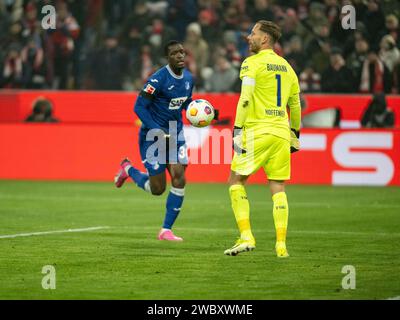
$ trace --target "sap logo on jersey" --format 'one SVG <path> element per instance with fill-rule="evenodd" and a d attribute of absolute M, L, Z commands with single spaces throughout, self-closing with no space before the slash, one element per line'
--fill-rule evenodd
<path fill-rule="evenodd" d="M 175 110 L 180 109 L 183 104 L 188 98 L 187 96 L 185 97 L 180 97 L 172 99 L 171 100 L 169 105 L 169 109 L 171 110 Z"/>
<path fill-rule="evenodd" d="M 394 137 L 392 132 L 347 132 L 340 133 L 334 137 L 331 145 L 328 144 L 328 138 L 327 134 L 321 133 L 314 134 L 306 133 L 301 137 L 301 149 L 304 151 L 319 151 L 324 152 L 331 149 L 331 154 L 334 161 L 333 167 L 341 166 L 342 170 L 333 169 L 331 175 L 333 185 L 371 185 L 384 186 L 390 184 L 395 175 L 395 166 L 393 160 L 390 155 L 384 152 L 384 150 L 391 151 L 394 145 Z"/>

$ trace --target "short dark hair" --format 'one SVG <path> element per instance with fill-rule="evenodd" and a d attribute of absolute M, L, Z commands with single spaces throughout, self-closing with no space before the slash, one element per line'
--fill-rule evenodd
<path fill-rule="evenodd" d="M 260 30 L 270 35 L 271 39 L 273 43 L 271 44 L 275 44 L 280 38 L 282 34 L 281 32 L 281 28 L 278 25 L 271 21 L 264 20 L 260 20 L 256 23 L 260 25 Z"/>
<path fill-rule="evenodd" d="M 168 56 L 169 52 L 169 48 L 174 45 L 178 45 L 182 43 L 176 40 L 170 40 L 164 47 L 164 52 L 165 56 Z"/>

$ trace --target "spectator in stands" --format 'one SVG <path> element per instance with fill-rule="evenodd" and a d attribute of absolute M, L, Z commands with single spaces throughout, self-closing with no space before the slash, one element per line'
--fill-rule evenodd
<path fill-rule="evenodd" d="M 362 117 L 361 122 L 362 127 L 373 128 L 389 128 L 394 126 L 394 114 L 392 110 L 388 108 L 384 93 L 374 94 L 373 99 L 367 108 Z"/>
<path fill-rule="evenodd" d="M 131 12 L 132 8 L 133 1 L 127 0 L 117 0 L 119 1 L 111 0 L 104 0 L 104 14 L 106 18 L 108 30 L 115 30 L 125 18 L 126 13 Z M 138 5 L 146 6 L 146 1 L 140 1 L 134 1 L 140 4 Z"/>
<path fill-rule="evenodd" d="M 330 22 L 330 36 L 333 41 L 338 45 L 340 45 L 339 44 L 343 46 L 346 42 L 346 40 L 352 36 L 354 32 L 352 29 L 344 29 L 342 25 L 342 22 L 343 18 L 347 15 L 347 11 L 345 14 L 341 12 L 340 7 L 338 13 L 339 14 L 334 14 L 334 18 Z M 331 1 L 337 3 L 337 1 L 335 0 Z M 356 30 L 360 30 L 357 27 L 356 25 Z M 335 10 L 333 9 L 331 8 L 331 10 Z M 345 56 L 346 52 L 344 52 Z M 354 44 L 354 39 L 353 42 Z"/>
<path fill-rule="evenodd" d="M 307 19 L 309 15 L 309 11 L 310 1 L 308 0 L 296 0 L 298 1 L 294 1 L 294 2 L 290 7 L 295 8 L 298 15 L 299 20 L 302 21 Z M 288 1 L 284 0 L 285 3 L 288 3 L 286 2 Z"/>
<path fill-rule="evenodd" d="M 87 75 L 92 65 L 88 53 L 93 51 L 99 53 L 106 34 L 112 32 L 116 33 L 135 67 L 127 66 L 127 72 L 131 72 L 134 88 L 141 88 L 143 76 L 165 62 L 159 45 L 169 38 L 186 39 L 188 68 L 197 76 L 196 90 L 202 90 L 201 75 L 206 67 L 214 68 L 219 55 L 224 55 L 234 67 L 239 66 L 248 53 L 247 34 L 259 18 L 275 20 L 281 27 L 284 35 L 274 49 L 291 61 L 297 73 L 303 75 L 303 83 L 307 90 L 314 91 L 319 87 L 319 75 L 328 68 L 331 48 L 340 47 L 349 67 L 355 75 L 359 88 L 364 73 L 362 90 L 369 93 L 379 89 L 380 63 L 368 62 L 369 70 L 363 69 L 365 53 L 357 47 L 365 47 L 365 41 L 373 48 L 382 47 L 378 56 L 384 67 L 384 92 L 398 92 L 400 88 L 400 68 L 395 62 L 400 43 L 399 15 L 396 6 L 398 1 L 366 0 L 237 0 L 233 1 L 201 0 L 122 0 L 118 1 L 104 0 L 89 0 L 84 2 L 76 0 L 0 0 L 0 52 L 0 72 L 8 65 L 8 71 L 13 69 L 18 75 L 18 63 L 12 68 L 6 56 L 12 43 L 24 49 L 20 55 L 23 60 L 23 76 L 21 81 L 6 79 L 0 75 L 0 85 L 22 88 L 41 87 L 39 83 L 32 83 L 33 78 L 38 79 L 42 76 L 36 67 L 43 51 L 43 62 L 40 68 L 46 75 L 46 88 L 81 88 L 81 69 L 85 67 Z M 57 4 L 57 30 L 43 31 L 40 25 L 41 14 L 39 8 L 47 4 Z M 342 28 L 340 7 L 349 4 L 355 6 L 357 15 L 356 30 L 346 30 Z M 375 71 L 378 75 L 377 88 L 366 85 L 366 80 L 375 81 Z M 389 35 L 394 39 L 397 48 L 389 49 L 393 42 L 385 35 Z M 298 35 L 305 54 L 295 48 L 299 45 Z M 189 24 L 193 35 L 189 36 L 185 32 Z M 305 69 L 305 65 L 311 60 L 314 67 Z M 35 46 L 27 45 L 33 38 Z M 89 82 L 84 88 L 92 88 Z M 168 28 L 175 30 L 175 36 Z M 134 89 L 127 86 L 122 86 L 126 89 Z"/>
<path fill-rule="evenodd" d="M 319 28 L 318 27 L 322 26 L 326 26 L 329 32 L 329 22 L 326 16 L 325 15 L 325 5 L 319 2 L 311 2 L 309 12 L 309 16 L 305 19 L 303 21 L 304 26 L 306 27 L 310 34 L 310 35 L 315 34 L 315 30 Z"/>
<path fill-rule="evenodd" d="M 390 14 L 386 16 L 385 21 L 385 27 L 386 25 L 385 34 L 391 35 L 395 41 L 397 47 L 400 48 L 400 32 L 399 19 L 394 14 Z"/>
<path fill-rule="evenodd" d="M 368 43 L 365 39 L 361 38 L 355 41 L 355 51 L 351 53 L 349 57 L 347 59 L 346 64 L 351 71 L 355 80 L 355 85 L 360 84 L 362 71 L 364 62 L 367 58 L 369 50 L 369 45 Z"/>
<path fill-rule="evenodd" d="M 26 5 L 24 15 L 22 21 L 22 23 L 24 30 L 23 32 L 27 35 L 32 38 L 35 38 L 36 41 L 40 41 L 40 23 L 38 19 L 38 13 L 37 8 L 34 2 L 32 1 L 31 1 Z"/>
<path fill-rule="evenodd" d="M 279 19 L 278 23 L 282 30 L 282 34 L 281 41 L 284 45 L 288 43 L 294 36 L 299 36 L 303 39 L 307 38 L 306 37 L 308 32 L 306 28 L 301 24 L 296 12 L 294 9 L 289 8 L 285 12 L 283 18 Z"/>
<path fill-rule="evenodd" d="M 160 18 L 154 18 L 152 22 L 149 26 L 145 28 L 143 36 L 144 42 L 146 44 L 150 47 L 150 51 L 152 56 L 152 60 L 157 64 L 167 64 L 164 58 L 163 45 L 171 39 L 175 39 L 176 35 L 175 30 L 171 28 L 164 24 L 163 20 Z"/>
<path fill-rule="evenodd" d="M 300 72 L 304 69 L 304 65 L 306 61 L 306 56 L 303 49 L 302 44 L 301 38 L 298 36 L 293 36 L 290 40 L 289 44 L 287 45 L 286 50 L 284 48 L 285 56 L 286 60 L 288 61 L 296 73 L 296 74 L 300 74 Z"/>
<path fill-rule="evenodd" d="M 139 57 L 140 52 L 140 48 L 144 43 L 143 32 L 147 26 L 152 17 L 150 12 L 147 6 L 145 1 L 140 0 L 136 3 L 132 12 L 128 14 L 123 25 L 122 32 L 122 43 L 132 56 L 133 59 Z"/>
<path fill-rule="evenodd" d="M 236 46 L 238 50 L 241 57 L 245 57 L 248 56 L 248 44 L 247 37 L 251 32 L 251 30 L 254 24 L 253 23 L 249 16 L 243 16 L 240 25 L 239 29 L 235 32 L 236 34 Z"/>
<path fill-rule="evenodd" d="M 158 66 L 153 62 L 151 49 L 149 45 L 144 45 L 140 48 L 141 50 L 139 57 L 132 62 L 131 75 L 133 86 L 135 90 L 141 90 L 144 84 L 150 75 L 155 72 Z"/>
<path fill-rule="evenodd" d="M 222 52 L 215 57 L 219 58 L 219 55 L 224 55 L 233 66 L 237 68 L 240 68 L 242 61 L 242 57 L 237 47 L 238 41 L 237 34 L 233 31 L 229 30 L 224 32 L 222 44 L 223 48 L 221 50 Z M 215 63 L 218 59 L 214 59 Z"/>
<path fill-rule="evenodd" d="M 170 26 L 175 29 L 178 39 L 176 39 L 180 41 L 184 40 L 185 35 L 187 28 L 189 24 L 197 21 L 198 13 L 198 8 L 196 0 L 184 0 L 186 1 L 178 0 L 168 0 L 168 5 L 169 3 L 168 9 L 167 20 Z"/>
<path fill-rule="evenodd" d="M 2 42 L 2 46 L 3 48 L 7 48 L 12 44 L 17 44 L 22 47 L 23 41 L 24 43 L 23 27 L 21 22 L 19 21 L 15 21 L 17 22 L 13 22 L 9 25 L 7 34 L 3 36 Z"/>
<path fill-rule="evenodd" d="M 24 1 L 22 0 L 14 0 L 12 1 L 0 1 L 0 10 L 6 13 L 7 16 L 9 17 L 10 21 L 20 21 L 23 15 L 24 10 L 23 9 Z"/>
<path fill-rule="evenodd" d="M 54 123 L 59 122 L 59 120 L 53 117 L 53 106 L 51 102 L 47 99 L 43 97 L 39 97 L 38 99 L 34 101 L 32 109 L 32 114 L 28 116 L 25 122 L 41 122 Z"/>
<path fill-rule="evenodd" d="M 168 7 L 169 5 L 167 0 L 149 0 L 151 1 L 147 1 L 147 6 L 152 16 L 159 16 L 161 19 L 165 20 L 167 17 Z"/>
<path fill-rule="evenodd" d="M 271 9 L 270 1 L 268 0 L 254 0 L 254 6 L 248 6 L 247 13 L 252 19 L 253 21 L 266 20 L 274 21 L 275 19 L 273 11 Z"/>
<path fill-rule="evenodd" d="M 354 82 L 352 72 L 346 65 L 340 49 L 333 48 L 330 56 L 330 66 L 322 73 L 321 78 L 321 88 L 323 92 L 338 93 L 348 93 L 355 92 Z"/>
<path fill-rule="evenodd" d="M 57 25 L 55 30 L 49 29 L 50 34 L 47 45 L 49 49 L 49 66 L 50 78 L 55 77 L 58 81 L 57 89 L 67 89 L 69 79 L 71 72 L 70 73 L 71 64 L 75 48 L 75 40 L 79 37 L 80 28 L 76 20 L 68 10 L 68 5 L 64 2 L 58 2 L 56 7 L 57 17 Z"/>
<path fill-rule="evenodd" d="M 369 36 L 369 40 L 371 47 L 375 47 L 379 46 L 379 42 L 382 34 L 381 34 L 385 27 L 385 18 L 381 8 L 379 4 L 379 0 L 368 0 L 367 5 L 367 11 L 365 15 L 365 20 L 363 21 L 367 29 Z"/>
<path fill-rule="evenodd" d="M 325 8 L 325 15 L 328 19 L 329 23 L 332 24 L 340 15 L 341 8 L 339 5 L 339 1 L 337 0 L 324 0 Z"/>
<path fill-rule="evenodd" d="M 398 92 L 397 89 L 397 82 L 399 82 L 398 74 L 397 70 L 400 63 L 400 51 L 397 47 L 394 38 L 389 34 L 382 38 L 380 45 L 379 58 L 384 63 L 386 75 L 385 76 L 385 92 L 394 94 Z"/>
<path fill-rule="evenodd" d="M 366 4 L 365 0 L 344 0 L 342 4 L 343 5 L 349 5 L 349 4 L 354 6 L 357 16 L 357 20 L 361 21 L 365 21 L 365 17 L 368 10 L 367 4 Z"/>
<path fill-rule="evenodd" d="M 224 56 L 220 56 L 217 61 L 212 74 L 205 83 L 205 87 L 206 91 L 225 92 L 230 92 L 234 91 L 236 82 L 237 84 L 239 74 L 238 70 L 234 67 L 231 64 Z"/>
<path fill-rule="evenodd" d="M 217 42 L 217 41 L 220 36 L 220 29 L 218 23 L 218 16 L 216 11 L 211 9 L 203 9 L 199 14 L 199 22 L 204 40 L 209 44 L 211 44 Z"/>
<path fill-rule="evenodd" d="M 93 53 L 93 57 L 89 60 L 91 64 L 90 69 L 90 75 L 93 82 L 93 89 L 98 90 L 122 90 L 124 85 L 124 81 L 129 74 L 129 59 L 125 51 L 119 46 L 118 39 L 115 33 L 111 32 L 106 35 L 103 48 Z"/>
<path fill-rule="evenodd" d="M 21 56 L 23 64 L 23 76 L 24 88 L 29 89 L 43 89 L 46 83 L 45 78 L 44 50 L 39 46 L 37 40 L 36 42 L 34 38 L 30 38 L 26 46 L 22 49 Z"/>
<path fill-rule="evenodd" d="M 230 2 L 228 6 L 224 11 L 223 18 L 224 23 L 223 28 L 224 31 L 231 30 L 236 30 L 237 26 L 241 25 L 240 24 L 240 17 L 239 10 L 235 2 Z"/>
<path fill-rule="evenodd" d="M 355 45 L 359 40 L 364 40 L 368 42 L 368 33 L 366 27 L 362 22 L 358 21 L 356 23 L 356 29 L 352 32 L 350 32 L 350 33 L 344 42 L 340 41 L 343 50 L 343 54 L 346 59 L 356 50 Z"/>
<path fill-rule="evenodd" d="M 203 39 L 200 25 L 197 23 L 192 23 L 188 25 L 186 32 L 186 37 L 184 42 L 184 46 L 186 50 L 188 55 L 188 59 L 189 67 L 190 71 L 198 78 L 202 69 L 208 65 L 209 59 L 209 47 L 206 41 Z"/>
<path fill-rule="evenodd" d="M 23 85 L 23 61 L 20 53 L 20 49 L 19 44 L 14 43 L 10 47 L 4 61 L 1 69 L 0 80 L 0 87 L 5 88 L 13 89 L 14 88 L 21 88 Z"/>
<path fill-rule="evenodd" d="M 321 75 L 315 71 L 311 62 L 310 62 L 306 64 L 305 69 L 301 72 L 299 77 L 299 81 L 301 92 L 311 93 L 320 92 L 321 90 Z"/>
<path fill-rule="evenodd" d="M 311 40 L 306 48 L 305 52 L 308 58 L 313 61 L 315 69 L 318 73 L 322 73 L 329 65 L 329 57 L 331 49 L 331 45 L 329 35 L 329 25 L 326 23 L 317 25 L 314 29 L 315 37 Z"/>
<path fill-rule="evenodd" d="M 389 92 L 390 88 L 388 79 L 390 79 L 390 73 L 385 65 L 379 57 L 378 53 L 380 49 L 374 48 L 370 48 L 367 58 L 364 62 L 362 70 L 360 83 L 359 86 L 359 91 L 362 93 L 374 93 Z"/>

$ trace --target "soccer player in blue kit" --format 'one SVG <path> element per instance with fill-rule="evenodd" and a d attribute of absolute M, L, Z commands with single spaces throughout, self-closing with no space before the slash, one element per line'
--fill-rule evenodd
<path fill-rule="evenodd" d="M 179 41 L 170 41 L 165 47 L 165 53 L 169 63 L 149 77 L 135 104 L 134 111 L 142 122 L 142 126 L 139 135 L 139 143 L 141 158 L 148 173 L 142 173 L 132 165 L 128 158 L 121 162 L 119 171 L 115 178 L 116 187 L 120 188 L 130 176 L 138 187 L 154 195 L 162 195 L 166 188 L 166 170 L 170 173 L 172 185 L 166 203 L 166 212 L 163 226 L 158 235 L 158 240 L 177 241 L 183 241 L 181 237 L 175 236 L 171 229 L 182 207 L 185 191 L 185 170 L 188 163 L 187 149 L 183 133 L 182 110 L 185 110 L 192 100 L 192 94 L 194 83 L 191 73 L 185 69 L 185 49 Z"/>

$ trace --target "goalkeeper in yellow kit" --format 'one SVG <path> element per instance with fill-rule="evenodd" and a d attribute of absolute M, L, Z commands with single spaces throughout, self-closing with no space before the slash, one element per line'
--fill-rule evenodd
<path fill-rule="evenodd" d="M 232 161 L 229 182 L 230 186 L 229 191 L 234 213 L 241 236 L 233 247 L 225 251 L 225 255 L 236 255 L 241 252 L 254 250 L 256 242 L 251 230 L 250 221 L 250 209 L 245 188 L 245 184 L 249 176 L 255 173 L 262 167 L 267 175 L 273 202 L 273 215 L 276 232 L 276 253 L 278 257 L 289 257 L 286 246 L 286 237 L 288 222 L 288 204 L 285 189 L 285 181 L 290 179 L 290 164 L 291 152 L 298 151 L 300 147 L 299 142 L 301 115 L 298 78 L 288 62 L 274 52 L 272 48 L 281 36 L 280 27 L 269 21 L 261 20 L 256 23 L 248 37 L 250 50 L 253 54 L 244 61 L 241 68 L 240 77 L 242 81 L 242 87 L 235 120 L 233 142 L 235 153 Z M 288 118 L 287 105 L 290 109 L 290 124 Z"/>

